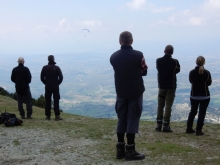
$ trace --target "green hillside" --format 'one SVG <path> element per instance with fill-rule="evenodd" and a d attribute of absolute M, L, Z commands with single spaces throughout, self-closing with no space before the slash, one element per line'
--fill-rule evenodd
<path fill-rule="evenodd" d="M 140 136 L 136 134 L 137 150 L 147 155 L 145 160 L 132 162 L 126 162 L 123 160 L 115 160 L 115 152 L 116 136 L 115 131 L 117 120 L 113 119 L 97 119 L 69 114 L 62 113 L 61 116 L 65 119 L 62 121 L 55 121 L 54 116 L 50 122 L 45 120 L 44 110 L 33 106 L 33 120 L 24 120 L 23 126 L 13 127 L 8 128 L 3 125 L 0 125 L 0 163 L 5 165 L 10 164 L 16 165 L 20 164 L 29 165 L 31 164 L 36 165 L 57 165 L 55 164 L 72 165 L 78 164 L 93 165 L 99 164 L 108 165 L 115 165 L 124 164 L 128 165 L 159 164 L 169 165 L 174 164 L 184 164 L 188 165 L 193 164 L 203 164 L 214 165 L 220 164 L 220 124 L 205 124 L 204 129 L 205 135 L 200 137 L 193 135 L 185 134 L 185 128 L 186 124 L 182 122 L 171 123 L 171 128 L 175 131 L 172 133 L 159 133 L 154 131 L 155 126 L 155 122 L 141 121 L 140 128 Z M 19 115 L 17 108 L 17 102 L 11 98 L 0 95 L 0 111 L 4 112 L 5 111 Z"/>

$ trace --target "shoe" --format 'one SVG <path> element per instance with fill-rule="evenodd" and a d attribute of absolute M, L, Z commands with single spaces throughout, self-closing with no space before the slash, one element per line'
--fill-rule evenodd
<path fill-rule="evenodd" d="M 34 119 L 30 116 L 28 116 L 27 119 Z"/>
<path fill-rule="evenodd" d="M 170 127 L 168 122 L 164 122 L 163 131 L 164 132 L 173 132 Z"/>
<path fill-rule="evenodd" d="M 126 151 L 125 152 L 125 160 L 129 161 L 134 160 L 141 160 L 145 159 L 145 155 L 143 154 L 141 154 L 135 150 L 135 145 L 133 144 L 128 145 L 128 143 L 125 147 Z"/>
<path fill-rule="evenodd" d="M 155 129 L 156 131 L 161 132 L 162 126 L 162 121 L 160 119 L 158 122 L 157 120 L 157 125 Z"/>
<path fill-rule="evenodd" d="M 50 120 L 50 116 L 48 116 L 44 119 L 49 120 Z"/>
<path fill-rule="evenodd" d="M 121 159 L 125 157 L 125 143 L 123 142 L 118 142 L 116 145 L 116 152 L 117 150 L 116 157 L 117 159 Z"/>
<path fill-rule="evenodd" d="M 195 133 L 196 131 L 192 128 L 187 128 L 186 131 L 186 133 Z"/>
<path fill-rule="evenodd" d="M 197 131 L 196 129 L 196 136 L 203 136 L 204 135 L 203 131 Z"/>
<path fill-rule="evenodd" d="M 59 116 L 56 116 L 55 119 L 57 121 L 62 120 L 64 119 Z"/>
<path fill-rule="evenodd" d="M 21 116 L 21 119 L 28 119 L 24 116 Z"/>

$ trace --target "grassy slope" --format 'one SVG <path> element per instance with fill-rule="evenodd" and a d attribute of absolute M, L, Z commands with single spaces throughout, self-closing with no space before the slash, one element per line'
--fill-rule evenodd
<path fill-rule="evenodd" d="M 211 164 L 220 164 L 220 128 L 219 124 L 206 124 L 204 127 L 205 136 L 199 137 L 192 135 L 185 134 L 185 123 L 180 122 L 172 123 L 173 133 L 159 133 L 154 131 L 155 126 L 155 122 L 141 121 L 140 128 L 140 137 L 137 135 L 136 139 L 138 151 L 145 153 L 147 159 L 134 163 L 137 164 Z M 53 120 L 48 122 L 44 120 L 44 110 L 33 106 L 33 120 L 25 120 L 23 126 L 17 129 L 42 129 L 54 131 L 64 134 L 70 138 L 75 139 L 83 137 L 91 140 L 98 141 L 95 149 L 99 152 L 92 155 L 84 155 L 87 156 L 93 157 L 91 164 L 99 164 L 100 159 L 107 164 L 127 164 L 122 160 L 115 160 L 115 150 L 116 138 L 115 131 L 117 120 L 109 119 L 96 119 L 68 114 L 61 114 L 64 119 L 65 120 L 57 122 Z M 6 110 L 7 112 L 14 113 L 18 116 L 17 105 L 16 101 L 0 95 L 0 111 Z M 3 129 L 9 129 L 0 124 L 0 131 Z"/>

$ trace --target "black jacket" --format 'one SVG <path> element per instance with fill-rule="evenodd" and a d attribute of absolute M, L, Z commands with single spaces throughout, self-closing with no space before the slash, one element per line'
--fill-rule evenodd
<path fill-rule="evenodd" d="M 173 59 L 171 55 L 166 54 L 162 57 L 157 59 L 156 62 L 156 67 L 158 71 L 158 87 L 161 89 L 176 89 L 177 85 L 176 84 L 177 81 L 176 74 L 180 72 L 180 65 L 178 61 L 179 60 Z"/>
<path fill-rule="evenodd" d="M 29 83 L 31 82 L 31 78 L 32 78 L 31 74 L 28 68 L 23 65 L 24 64 L 19 63 L 19 65 L 12 70 L 11 79 L 11 81 L 15 83 L 16 91 L 19 94 L 23 94 L 21 93 L 25 94 L 27 89 L 29 88 Z"/>
<path fill-rule="evenodd" d="M 211 75 L 209 71 L 205 69 L 203 73 L 204 74 L 199 74 L 199 66 L 195 67 L 195 69 L 191 70 L 189 74 L 189 80 L 192 85 L 191 90 L 191 96 L 210 96 L 210 94 L 208 86 L 210 86 L 212 84 L 212 80 Z"/>
<path fill-rule="evenodd" d="M 63 81 L 63 77 L 61 69 L 60 70 L 59 66 L 54 65 L 57 63 L 53 62 L 49 62 L 47 66 L 46 64 L 42 69 L 41 74 L 41 80 L 45 85 L 46 89 L 55 89 L 59 88 L 59 86 L 62 82 Z"/>
<path fill-rule="evenodd" d="M 133 50 L 132 46 L 123 45 L 120 50 L 119 50 L 112 54 L 110 58 L 110 62 L 114 69 L 115 85 L 117 95 L 121 98 L 135 99 L 141 96 L 145 90 L 144 84 L 143 81 L 142 76 L 145 76 L 147 73 L 147 69 L 143 72 L 142 68 L 141 63 L 143 57 L 143 53 L 139 51 Z"/>

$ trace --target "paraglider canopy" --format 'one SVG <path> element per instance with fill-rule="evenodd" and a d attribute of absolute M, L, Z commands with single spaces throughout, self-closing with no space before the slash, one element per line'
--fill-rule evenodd
<path fill-rule="evenodd" d="M 89 33 L 91 32 L 87 29 L 83 29 L 83 31 L 88 31 Z"/>

